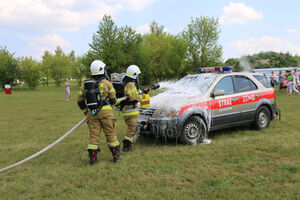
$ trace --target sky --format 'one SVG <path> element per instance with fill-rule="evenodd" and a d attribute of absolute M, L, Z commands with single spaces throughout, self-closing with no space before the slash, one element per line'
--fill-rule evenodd
<path fill-rule="evenodd" d="M 77 56 L 84 54 L 89 50 L 89 45 L 92 41 L 92 35 L 97 31 L 99 23 L 104 15 L 111 15 L 117 27 L 130 26 L 141 34 L 149 32 L 149 24 L 154 21 L 164 26 L 166 31 L 175 35 L 185 30 L 191 19 L 203 16 L 218 18 L 221 32 L 219 42 L 223 47 L 223 56 L 224 62 L 229 58 L 238 58 L 244 55 L 258 53 L 262 51 L 288 52 L 294 55 L 300 55 L 300 0 L 239 0 L 235 1 L 221 0 L 109 0 L 0 0 L 0 47 L 5 47 L 17 57 L 24 56 L 30 56 L 40 60 L 46 49 L 53 52 L 58 45 L 62 48 L 64 52 L 68 53 L 74 50 Z"/>

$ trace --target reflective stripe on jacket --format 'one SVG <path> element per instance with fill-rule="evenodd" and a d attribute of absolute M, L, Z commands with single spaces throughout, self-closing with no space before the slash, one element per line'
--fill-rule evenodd
<path fill-rule="evenodd" d="M 124 90 L 124 96 L 126 96 L 128 97 L 128 101 L 134 102 L 134 101 L 138 102 L 141 101 L 142 98 L 138 93 L 136 86 L 134 82 L 129 82 L 125 85 Z M 124 117 L 125 116 L 134 115 L 138 115 L 139 113 L 136 105 L 125 105 L 122 111 Z"/>

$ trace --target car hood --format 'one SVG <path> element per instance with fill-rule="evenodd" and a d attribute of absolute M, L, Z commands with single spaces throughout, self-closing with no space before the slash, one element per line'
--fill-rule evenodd
<path fill-rule="evenodd" d="M 166 117 L 169 113 L 178 113 L 182 107 L 188 105 L 203 102 L 204 100 L 203 96 L 198 96 L 188 95 L 185 93 L 173 93 L 167 92 L 169 93 L 161 93 L 153 97 L 151 97 L 150 102 L 150 108 L 155 109 L 156 111 L 156 116 Z"/>

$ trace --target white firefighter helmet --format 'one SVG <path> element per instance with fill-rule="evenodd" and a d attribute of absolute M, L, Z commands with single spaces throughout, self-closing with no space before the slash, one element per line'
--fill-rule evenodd
<path fill-rule="evenodd" d="M 136 79 L 137 79 L 137 77 L 141 72 L 138 66 L 134 65 L 131 65 L 127 68 L 126 73 L 125 75 L 131 78 Z"/>
<path fill-rule="evenodd" d="M 105 73 L 105 69 L 104 71 L 106 64 L 99 60 L 95 60 L 91 63 L 90 67 L 91 75 L 101 75 Z"/>

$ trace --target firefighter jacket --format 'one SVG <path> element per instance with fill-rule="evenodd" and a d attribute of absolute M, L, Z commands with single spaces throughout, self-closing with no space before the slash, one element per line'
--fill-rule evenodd
<path fill-rule="evenodd" d="M 142 95 L 139 95 L 136 87 L 134 82 L 129 82 L 125 85 L 124 90 L 124 96 L 127 96 L 128 98 L 127 102 L 126 102 L 124 107 L 122 110 L 122 115 L 125 116 L 138 115 L 139 113 L 137 105 L 138 102 L 142 100 Z"/>
<path fill-rule="evenodd" d="M 119 103 L 118 102 L 116 99 L 116 92 L 111 82 L 105 79 L 104 79 L 99 83 L 99 87 L 101 98 L 101 105 L 103 105 L 102 109 L 100 110 L 111 109 L 112 109 L 111 105 L 115 105 Z M 84 106 L 82 106 L 84 103 L 86 108 L 85 97 L 85 93 L 84 84 L 81 88 L 79 93 L 77 99 L 78 104 L 81 109 L 84 109 Z M 96 83 L 96 80 L 95 79 L 91 79 L 94 80 Z"/>

